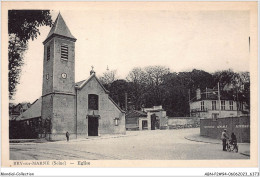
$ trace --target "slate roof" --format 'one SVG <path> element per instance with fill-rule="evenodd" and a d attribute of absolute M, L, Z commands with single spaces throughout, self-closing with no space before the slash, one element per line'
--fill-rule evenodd
<path fill-rule="evenodd" d="M 30 107 L 29 109 L 28 109 L 15 119 L 17 121 L 25 120 L 38 117 L 41 117 L 42 100 L 42 97 L 41 97 L 35 101 Z"/>
<path fill-rule="evenodd" d="M 208 94 L 206 97 L 206 94 L 201 94 L 201 98 L 199 99 L 198 99 L 195 97 L 190 100 L 192 102 L 207 100 L 218 100 L 218 96 L 217 92 L 214 92 L 214 94 Z M 232 94 L 225 93 L 221 93 L 220 98 L 220 100 L 231 100 L 235 101 L 235 100 Z"/>
<path fill-rule="evenodd" d="M 18 116 L 21 112 L 21 109 L 23 109 L 23 111 L 27 110 L 30 106 L 31 104 L 29 102 L 25 102 L 23 103 L 19 103 L 19 104 L 15 106 L 10 108 L 12 110 L 10 110 L 12 114 L 18 114 Z"/>
<path fill-rule="evenodd" d="M 51 29 L 46 39 L 43 43 L 46 43 L 48 40 L 49 39 L 54 35 L 62 36 L 68 38 L 72 39 L 72 40 L 76 41 L 76 38 L 72 35 L 63 18 L 60 13 L 59 13 L 54 23 L 54 24 Z"/>
<path fill-rule="evenodd" d="M 147 113 L 146 113 L 142 111 L 132 110 L 126 113 L 126 118 L 143 117 L 147 117 Z"/>

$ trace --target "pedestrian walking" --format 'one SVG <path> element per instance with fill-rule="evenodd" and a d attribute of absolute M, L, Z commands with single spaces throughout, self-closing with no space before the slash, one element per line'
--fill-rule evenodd
<path fill-rule="evenodd" d="M 69 132 L 66 132 L 67 143 L 69 140 L 69 136 L 70 136 Z"/>
<path fill-rule="evenodd" d="M 228 130 L 224 129 L 224 131 L 223 131 L 221 136 L 223 147 L 223 151 L 227 151 L 226 147 L 227 143 L 228 142 L 226 142 L 228 138 L 227 133 L 226 131 Z"/>

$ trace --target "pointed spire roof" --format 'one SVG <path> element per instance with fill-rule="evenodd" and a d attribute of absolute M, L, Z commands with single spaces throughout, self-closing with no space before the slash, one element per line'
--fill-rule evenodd
<path fill-rule="evenodd" d="M 72 39 L 74 41 L 76 41 L 76 38 L 72 35 L 63 18 L 60 13 L 59 13 L 54 23 L 54 24 L 51 29 L 46 39 L 43 43 L 46 43 L 52 36 L 56 36 L 55 35 L 64 37 Z"/>

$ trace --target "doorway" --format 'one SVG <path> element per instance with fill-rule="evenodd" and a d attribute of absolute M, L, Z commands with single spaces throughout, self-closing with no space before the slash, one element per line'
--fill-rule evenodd
<path fill-rule="evenodd" d="M 88 116 L 88 136 L 98 136 L 98 121 L 99 117 L 97 116 Z"/>
<path fill-rule="evenodd" d="M 142 120 L 142 130 L 148 129 L 148 125 L 147 120 Z"/>
<path fill-rule="evenodd" d="M 153 114 L 151 116 L 151 130 L 155 130 L 156 124 L 156 116 L 157 115 Z"/>

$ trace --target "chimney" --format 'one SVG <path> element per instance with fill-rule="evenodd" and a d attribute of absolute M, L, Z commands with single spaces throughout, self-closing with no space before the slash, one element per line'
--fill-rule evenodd
<path fill-rule="evenodd" d="M 199 87 L 196 91 L 196 98 L 197 100 L 201 99 L 201 91 Z"/>

